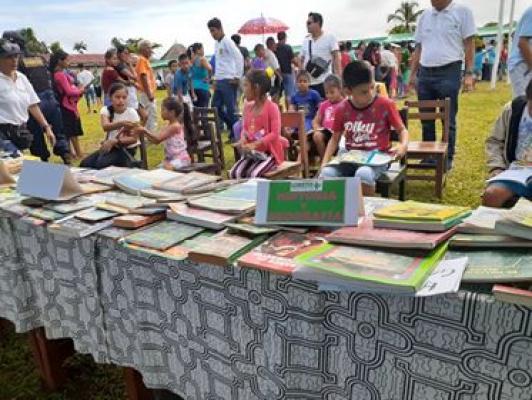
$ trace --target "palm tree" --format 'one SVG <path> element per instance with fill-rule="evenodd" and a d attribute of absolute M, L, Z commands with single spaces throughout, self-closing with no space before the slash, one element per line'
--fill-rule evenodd
<path fill-rule="evenodd" d="M 80 42 L 76 42 L 73 47 L 73 50 L 79 52 L 77 53 L 83 54 L 85 50 L 86 52 L 87 50 L 87 44 L 83 41 L 78 41 Z"/>
<path fill-rule="evenodd" d="M 418 17 L 424 10 L 416 10 L 419 6 L 418 1 L 402 1 L 400 5 L 393 14 L 388 15 L 387 22 L 395 21 L 400 23 L 392 29 L 397 29 L 398 26 L 402 26 L 405 32 L 413 32 L 415 29 L 415 24 Z"/>

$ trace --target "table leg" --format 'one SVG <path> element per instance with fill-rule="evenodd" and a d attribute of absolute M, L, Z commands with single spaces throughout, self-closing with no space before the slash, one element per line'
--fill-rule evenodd
<path fill-rule="evenodd" d="M 137 371 L 135 369 L 126 367 L 124 370 L 124 376 L 126 387 L 127 398 L 130 400 L 153 400 L 152 390 L 147 389 L 143 382 L 142 375 Z"/>
<path fill-rule="evenodd" d="M 32 351 L 39 370 L 44 387 L 48 390 L 55 391 L 64 385 L 67 379 L 67 374 L 66 370 L 63 366 L 64 361 L 75 353 L 72 341 L 69 339 L 49 340 L 47 339 L 43 328 L 33 329 L 29 334 L 29 340 Z"/>

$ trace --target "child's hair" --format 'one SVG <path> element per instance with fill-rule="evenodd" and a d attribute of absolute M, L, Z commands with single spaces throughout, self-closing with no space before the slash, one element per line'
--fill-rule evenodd
<path fill-rule="evenodd" d="M 341 79 L 336 75 L 332 74 L 328 76 L 327 77 L 324 81 L 324 87 L 334 88 L 333 87 L 340 89 L 339 90 L 343 89 L 342 88 L 342 83 Z"/>
<path fill-rule="evenodd" d="M 311 77 L 309 73 L 305 70 L 301 70 L 297 73 L 296 80 L 297 81 L 299 81 L 299 79 L 303 78 L 307 78 L 305 79 L 310 82 L 311 81 Z"/>
<path fill-rule="evenodd" d="M 190 59 L 191 57 L 192 59 L 192 55 L 197 52 L 197 51 L 203 47 L 202 43 L 196 42 L 197 43 L 193 43 L 187 50 L 187 53 Z"/>
<path fill-rule="evenodd" d="M 252 70 L 246 74 L 246 78 L 253 87 L 258 86 L 260 93 L 261 97 L 266 95 L 271 88 L 271 81 L 266 74 L 265 71 L 259 70 Z"/>
<path fill-rule="evenodd" d="M 259 43 L 260 44 L 256 44 L 254 48 L 255 55 L 257 55 L 258 51 L 262 49 L 264 49 L 264 45 L 263 45 Z"/>
<path fill-rule="evenodd" d="M 167 65 L 168 69 L 169 68 L 173 67 L 171 66 L 177 63 L 177 60 L 173 59 L 174 60 L 170 60 Z"/>
<path fill-rule="evenodd" d="M 119 82 L 115 82 L 110 86 L 109 93 L 109 98 L 112 98 L 113 94 L 118 91 L 120 90 L 124 90 L 127 94 L 127 88 L 123 83 Z"/>
<path fill-rule="evenodd" d="M 185 131 L 186 137 L 193 137 L 194 129 L 190 110 L 187 104 L 183 104 L 178 98 L 174 97 L 168 97 L 163 100 L 162 105 L 167 111 L 173 112 L 177 119 L 182 116 L 183 123 Z"/>
<path fill-rule="evenodd" d="M 181 62 L 187 59 L 189 59 L 189 57 L 187 53 L 185 52 L 181 54 L 180 54 L 178 58 L 178 61 Z"/>
<path fill-rule="evenodd" d="M 526 91 L 526 96 L 529 101 L 532 101 L 532 80 L 530 80 L 527 86 Z"/>
<path fill-rule="evenodd" d="M 367 62 L 357 60 L 349 63 L 345 68 L 343 72 L 343 80 L 344 86 L 351 89 L 359 85 L 363 84 L 367 84 L 373 82 L 373 73 L 371 68 Z"/>
<path fill-rule="evenodd" d="M 108 63 L 111 58 L 116 55 L 117 55 L 117 49 L 115 48 L 110 48 L 105 52 L 104 57 L 106 64 L 109 65 Z"/>
<path fill-rule="evenodd" d="M 49 70 L 53 73 L 59 62 L 67 58 L 68 57 L 68 53 L 61 49 L 59 49 L 51 55 L 49 63 Z"/>
<path fill-rule="evenodd" d="M 339 45 L 339 51 L 342 52 L 346 50 L 346 45 L 342 42 L 340 42 Z"/>

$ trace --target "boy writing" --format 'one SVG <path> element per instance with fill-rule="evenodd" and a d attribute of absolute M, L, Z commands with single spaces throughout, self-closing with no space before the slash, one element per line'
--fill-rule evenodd
<path fill-rule="evenodd" d="M 397 158 L 403 157 L 407 150 L 408 138 L 408 133 L 393 101 L 375 94 L 375 84 L 371 67 L 365 61 L 355 61 L 348 64 L 344 70 L 343 77 L 345 92 L 348 97 L 335 112 L 333 127 L 333 134 L 327 146 L 322 163 L 322 170 L 319 177 L 350 177 L 355 176 L 361 178 L 364 196 L 372 196 L 375 192 L 376 179 L 389 167 L 358 166 L 353 164 L 326 165 L 337 150 L 340 139 L 344 135 L 346 150 L 376 150 L 394 153 Z M 391 142 L 390 138 L 392 128 L 399 133 L 400 141 L 397 147 L 391 149 Z"/>

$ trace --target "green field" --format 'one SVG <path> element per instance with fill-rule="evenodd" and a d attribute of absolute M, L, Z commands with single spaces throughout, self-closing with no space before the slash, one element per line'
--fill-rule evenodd
<path fill-rule="evenodd" d="M 62 393 L 46 394 L 41 391 L 36 369 L 24 334 L 16 335 L 11 331 L 0 337 L 0 400 L 50 400 L 121 399 L 125 398 L 121 369 L 113 366 L 95 365 L 88 356 L 77 356 L 68 362 L 72 369 L 72 375 L 67 386 Z M 486 84 L 478 84 L 476 92 L 464 94 L 460 99 L 460 110 L 458 120 L 458 131 L 457 152 L 454 168 L 450 174 L 444 192 L 443 202 L 471 206 L 478 206 L 484 184 L 485 174 L 484 142 L 494 122 L 502 107 L 511 97 L 509 86 L 502 82 L 495 91 L 491 91 Z M 88 153 L 96 148 L 103 135 L 99 125 L 99 114 L 87 114 L 83 101 L 80 105 L 85 135 L 82 139 L 84 151 Z M 407 198 L 425 201 L 437 201 L 433 196 L 433 184 L 416 182 L 408 184 Z M 152 168 L 162 160 L 162 146 L 149 146 L 149 163 Z M 419 125 L 412 124 L 410 128 L 412 138 L 420 138 Z M 230 164 L 232 164 L 232 151 L 228 148 L 226 152 Z M 164 93 L 160 91 L 159 98 L 163 97 Z"/>

